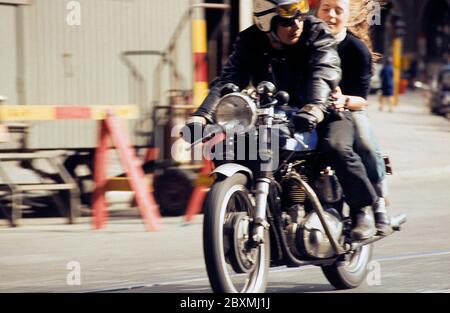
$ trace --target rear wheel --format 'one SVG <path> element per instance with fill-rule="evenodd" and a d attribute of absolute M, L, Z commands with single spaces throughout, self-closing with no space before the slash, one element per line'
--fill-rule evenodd
<path fill-rule="evenodd" d="M 347 261 L 339 261 L 329 266 L 322 266 L 322 271 L 330 283 L 337 289 L 351 289 L 360 286 L 366 277 L 367 273 L 367 267 L 371 260 L 372 259 L 373 245 L 365 245 L 354 252 Z"/>
<path fill-rule="evenodd" d="M 239 173 L 215 183 L 212 187 L 205 202 L 205 210 L 203 234 L 204 254 L 208 275 L 213 291 L 220 293 L 260 293 L 265 291 L 267 284 L 267 280 L 270 257 L 270 247 L 268 230 L 265 233 L 265 242 L 256 247 L 252 247 L 248 244 L 251 233 L 251 219 L 254 210 L 247 187 L 247 177 L 243 174 Z"/>

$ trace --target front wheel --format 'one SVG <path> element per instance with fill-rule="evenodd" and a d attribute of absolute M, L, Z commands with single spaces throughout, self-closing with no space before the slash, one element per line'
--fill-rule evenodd
<path fill-rule="evenodd" d="M 354 252 L 347 261 L 339 261 L 329 266 L 322 266 L 322 271 L 330 283 L 337 289 L 351 289 L 360 286 L 366 277 L 367 273 L 367 267 L 371 260 L 372 259 L 373 245 L 365 245 Z"/>
<path fill-rule="evenodd" d="M 205 261 L 208 275 L 213 291 L 219 293 L 260 293 L 265 291 L 267 284 L 267 280 L 270 257 L 270 247 L 268 229 L 265 233 L 265 242 L 255 248 L 248 244 L 251 233 L 252 220 L 254 209 L 247 186 L 248 178 L 244 174 L 238 173 L 218 181 L 212 186 L 205 203 L 204 211 L 203 240 Z"/>

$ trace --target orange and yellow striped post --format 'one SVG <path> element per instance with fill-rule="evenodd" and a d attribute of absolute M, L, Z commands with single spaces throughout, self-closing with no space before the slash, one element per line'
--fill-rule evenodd
<path fill-rule="evenodd" d="M 207 31 L 206 20 L 199 14 L 192 20 L 192 42 L 194 61 L 194 84 L 193 99 L 194 105 L 199 106 L 203 101 L 206 97 L 208 92 L 208 75 L 207 52 Z"/>
<path fill-rule="evenodd" d="M 393 55 L 394 77 L 394 104 L 396 107 L 399 103 L 400 85 L 401 78 L 402 60 L 402 39 L 398 37 L 394 39 L 393 44 Z"/>

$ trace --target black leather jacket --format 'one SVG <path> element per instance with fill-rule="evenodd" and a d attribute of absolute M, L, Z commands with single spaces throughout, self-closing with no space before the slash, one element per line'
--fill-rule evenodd
<path fill-rule="evenodd" d="M 278 90 L 288 91 L 291 99 L 289 104 L 300 108 L 307 104 L 317 104 L 325 113 L 330 92 L 338 86 L 341 78 L 340 60 L 336 48 L 335 40 L 324 23 L 314 17 L 310 16 L 305 19 L 303 32 L 298 42 L 291 46 L 285 46 L 279 50 L 273 48 L 266 33 L 262 32 L 254 25 L 240 33 L 233 52 L 229 58 L 220 76 L 211 83 L 209 94 L 200 107 L 193 115 L 205 117 L 209 122 L 213 123 L 213 113 L 220 97 L 221 88 L 227 83 L 234 83 L 244 90 L 251 82 L 255 87 L 262 81 L 270 81 L 274 83 Z"/>

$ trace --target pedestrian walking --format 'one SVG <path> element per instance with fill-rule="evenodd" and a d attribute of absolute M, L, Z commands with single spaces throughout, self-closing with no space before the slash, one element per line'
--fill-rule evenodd
<path fill-rule="evenodd" d="M 380 73 L 380 77 L 382 84 L 382 93 L 380 97 L 380 105 L 379 110 L 383 112 L 385 101 L 387 100 L 389 107 L 389 112 L 393 112 L 394 104 L 394 69 L 392 63 L 392 59 L 390 56 L 385 62 L 384 66 Z"/>

